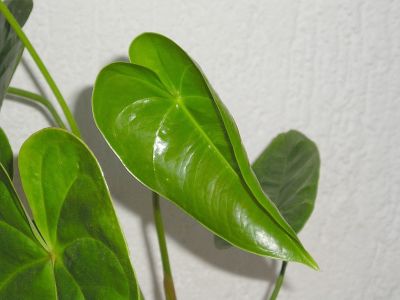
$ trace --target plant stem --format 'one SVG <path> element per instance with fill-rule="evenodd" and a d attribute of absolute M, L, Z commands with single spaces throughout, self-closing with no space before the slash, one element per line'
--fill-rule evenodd
<path fill-rule="evenodd" d="M 40 95 L 34 93 L 18 88 L 13 87 L 9 87 L 7 91 L 7 94 L 17 96 L 30 101 L 37 103 L 39 103 L 46 107 L 52 116 L 54 120 L 60 128 L 66 129 L 66 127 L 64 123 L 59 115 L 49 100 L 45 98 Z"/>
<path fill-rule="evenodd" d="M 23 31 L 17 20 L 14 17 L 4 2 L 0 0 L 0 10 L 26 48 L 28 50 L 39 69 L 43 75 L 53 93 L 59 104 L 68 122 L 72 132 L 77 136 L 80 137 L 80 132 L 78 128 L 77 124 L 65 100 L 55 82 L 48 71 L 46 67 L 33 46 Z"/>
<path fill-rule="evenodd" d="M 286 269 L 288 263 L 287 261 L 283 261 L 279 276 L 277 278 L 275 283 L 275 287 L 272 294 L 270 298 L 270 300 L 276 300 L 280 290 L 283 282 Z"/>
<path fill-rule="evenodd" d="M 176 300 L 176 296 L 175 291 L 172 274 L 171 270 L 166 242 L 163 223 L 160 205 L 159 196 L 157 193 L 153 192 L 153 212 L 155 224 L 157 232 L 158 239 L 163 268 L 164 274 L 164 288 L 166 300 Z"/>

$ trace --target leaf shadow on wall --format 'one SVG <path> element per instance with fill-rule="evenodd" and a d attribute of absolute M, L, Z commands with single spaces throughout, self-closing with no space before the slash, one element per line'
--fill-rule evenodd
<path fill-rule="evenodd" d="M 6 94 L 5 98 L 14 102 L 20 103 L 35 110 L 39 111 L 50 125 L 51 126 L 57 126 L 51 115 L 44 106 L 36 102 L 19 97 L 14 95 Z M 27 61 L 23 56 L 20 62 L 20 68 L 22 67 L 31 80 L 33 85 L 37 90 L 39 94 L 48 99 L 49 98 L 46 92 L 42 87 L 39 81 L 31 67 Z"/>
<path fill-rule="evenodd" d="M 101 165 L 114 200 L 120 203 L 127 209 L 141 218 L 142 229 L 147 249 L 147 253 L 151 268 L 154 291 L 156 299 L 163 299 L 162 292 L 157 282 L 162 281 L 157 276 L 155 259 L 158 258 L 158 248 L 150 245 L 147 228 L 153 223 L 151 201 L 151 192 L 129 174 L 102 137 L 93 120 L 91 106 L 92 87 L 86 87 L 79 94 L 75 103 L 74 115 L 81 129 L 84 140 L 95 154 Z M 165 200 L 161 203 L 167 235 L 167 239 L 173 239 L 189 251 L 197 256 L 206 263 L 230 273 L 234 273 L 241 276 L 268 282 L 266 294 L 267 296 L 270 292 L 276 276 L 278 263 L 273 260 L 267 259 L 233 248 L 221 250 L 215 248 L 212 234 L 201 225 L 183 212 L 173 204 Z M 174 263 L 172 259 L 171 263 L 176 281 L 179 274 L 179 270 L 174 269 Z M 210 286 L 213 281 L 210 277 Z M 138 276 L 140 282 L 140 273 Z"/>

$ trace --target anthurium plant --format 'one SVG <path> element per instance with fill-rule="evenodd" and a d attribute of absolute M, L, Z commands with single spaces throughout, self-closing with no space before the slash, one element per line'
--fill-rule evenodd
<path fill-rule="evenodd" d="M 181 48 L 171 40 L 159 34 L 144 33 L 133 40 L 128 51 L 130 61 L 112 63 L 101 70 L 95 82 L 92 103 L 94 119 L 101 133 L 127 170 L 153 193 L 153 209 L 164 273 L 165 299 L 177 299 L 169 260 L 160 204 L 160 196 L 172 202 L 214 234 L 216 245 L 221 248 L 234 246 L 253 254 L 282 261 L 282 267 L 270 299 L 276 299 L 282 284 L 288 262 L 297 262 L 318 270 L 318 265 L 302 244 L 297 235 L 312 213 L 317 192 L 320 162 L 317 146 L 302 133 L 294 130 L 278 135 L 252 165 L 249 161 L 233 118 L 195 61 Z M 23 144 L 18 156 L 18 168 L 28 207 L 23 206 L 13 186 L 13 154 L 5 132 L 0 131 L 0 299 L 144 299 L 142 295 L 100 166 L 92 153 L 81 138 L 79 129 L 57 85 L 38 54 L 21 28 L 27 19 L 32 8 L 31 0 L 0 1 L 0 105 L 7 93 L 28 101 L 34 101 L 48 109 L 58 128 L 47 128 L 35 133 Z M 29 52 L 47 82 L 63 112 L 66 124 L 58 114 L 51 101 L 36 93 L 9 86 L 14 71 L 17 67 L 24 48 Z"/>

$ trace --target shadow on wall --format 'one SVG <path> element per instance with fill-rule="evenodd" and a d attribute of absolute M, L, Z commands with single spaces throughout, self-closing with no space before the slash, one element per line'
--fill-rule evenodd
<path fill-rule="evenodd" d="M 80 92 L 75 103 L 74 114 L 82 132 L 83 138 L 95 154 L 101 165 L 114 199 L 120 203 L 127 209 L 141 218 L 142 222 L 142 230 L 145 237 L 147 254 L 150 261 L 156 299 L 163 299 L 157 280 L 154 258 L 152 254 L 159 249 L 150 249 L 150 243 L 145 229 L 152 223 L 151 194 L 149 190 L 143 186 L 127 172 L 105 141 L 96 127 L 92 116 L 91 103 L 92 87 L 87 87 Z M 235 248 L 224 250 L 219 250 L 215 248 L 212 235 L 198 223 L 184 213 L 173 204 L 164 200 L 162 206 L 167 237 L 173 239 L 205 262 L 228 272 L 255 279 L 265 280 L 269 283 L 267 293 L 269 293 L 276 276 L 278 262 L 247 253 Z"/>
<path fill-rule="evenodd" d="M 51 126 L 57 126 L 57 125 L 52 118 L 50 114 L 41 104 L 12 95 L 6 95 L 6 98 L 15 102 L 22 103 L 27 106 L 40 112 Z M 35 88 L 36 90 L 37 88 L 38 93 L 48 99 L 49 99 L 48 96 L 45 91 L 42 87 L 40 83 L 30 65 L 29 65 L 24 57 L 21 58 L 21 62 L 20 64 L 31 80 Z"/>

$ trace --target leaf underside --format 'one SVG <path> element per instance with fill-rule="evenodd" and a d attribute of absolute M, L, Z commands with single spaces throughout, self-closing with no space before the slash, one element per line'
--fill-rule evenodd
<path fill-rule="evenodd" d="M 0 168 L 0 246 L 0 299 L 55 299 L 139 299 L 139 291 L 123 236 L 111 203 L 110 197 L 100 169 L 93 155 L 80 140 L 65 131 L 58 129 L 45 129 L 31 136 L 22 146 L 19 157 L 19 168 L 22 184 L 35 221 L 35 226 L 30 222 L 25 213 L 10 180 L 3 167 Z"/>
<path fill-rule="evenodd" d="M 295 231 L 299 232 L 303 227 L 307 221 L 313 210 L 317 192 L 319 175 L 320 161 L 318 149 L 314 143 L 303 134 L 295 130 L 291 130 L 276 137 L 266 149 L 262 152 L 253 165 L 253 169 L 264 191 L 276 205 L 282 215 Z"/>
<path fill-rule="evenodd" d="M 2 14 L 0 14 L 0 108 L 15 70 L 20 60 L 24 48 L 18 37 Z M 6 0 L 5 3 L 20 25 L 23 26 L 28 18 L 33 6 L 32 0 L 12 0 L 8 1 Z"/>
<path fill-rule="evenodd" d="M 131 63 L 114 63 L 104 68 L 96 80 L 93 97 L 93 110 L 96 123 L 105 138 L 126 167 L 137 179 L 150 188 L 173 202 L 214 233 L 236 246 L 250 252 L 279 259 L 301 262 L 316 268 L 316 264 L 303 247 L 294 232 L 282 217 L 277 209 L 265 195 L 251 169 L 234 121 L 197 66 L 183 50 L 169 39 L 157 34 L 148 33 L 140 36 L 133 41 L 129 52 Z"/>

